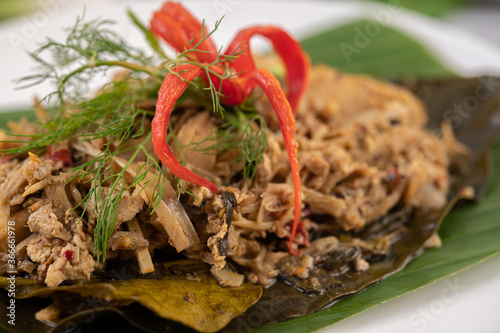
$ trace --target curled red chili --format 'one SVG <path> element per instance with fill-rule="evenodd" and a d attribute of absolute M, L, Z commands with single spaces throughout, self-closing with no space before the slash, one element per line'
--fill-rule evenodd
<path fill-rule="evenodd" d="M 173 70 L 179 75 L 167 74 L 163 82 L 159 91 L 155 114 L 151 124 L 152 130 L 152 139 L 155 151 L 158 156 L 171 172 L 178 177 L 196 185 L 209 188 L 212 192 L 217 193 L 218 189 L 213 183 L 195 174 L 180 164 L 175 157 L 166 141 L 167 131 L 171 113 L 177 100 L 187 88 L 190 81 L 199 76 L 202 71 L 200 67 L 190 64 L 183 64 Z"/>
<path fill-rule="evenodd" d="M 163 6 L 160 11 L 154 13 L 151 23 L 151 30 L 156 34 L 160 36 L 179 52 L 190 49 L 198 43 L 196 47 L 197 51 L 193 53 L 195 57 L 199 62 L 210 63 L 216 60 L 217 50 L 210 37 L 202 41 L 203 37 L 202 31 L 209 31 L 196 19 L 179 3 L 168 1 Z"/>
<path fill-rule="evenodd" d="M 308 74 L 310 66 L 309 60 L 298 41 L 293 38 L 286 32 L 278 27 L 270 26 L 257 26 L 240 30 L 225 52 L 226 55 L 241 53 L 231 64 L 232 68 L 237 72 L 241 72 L 241 75 L 247 75 L 256 69 L 251 53 L 249 40 L 255 35 L 260 35 L 270 40 L 276 52 L 282 59 L 286 68 L 287 82 L 287 98 L 292 109 L 295 113 L 299 101 L 307 86 L 308 82 Z"/>
<path fill-rule="evenodd" d="M 205 186 L 215 193 L 219 191 L 213 183 L 195 174 L 181 165 L 176 159 L 168 145 L 166 138 L 170 115 L 176 102 L 194 78 L 201 75 L 207 82 L 211 81 L 216 87 L 220 84 L 224 103 L 231 105 L 240 104 L 249 97 L 256 86 L 260 87 L 266 94 L 278 119 L 289 159 L 294 188 L 294 218 L 290 233 L 289 251 L 293 254 L 298 254 L 293 247 L 295 236 L 300 223 L 301 207 L 301 183 L 299 171 L 297 143 L 295 139 L 295 120 L 293 114 L 307 85 L 310 65 L 309 60 L 298 42 L 282 29 L 272 26 L 257 26 L 241 30 L 225 52 L 225 59 L 231 59 L 223 63 L 236 75 L 222 80 L 214 73 L 223 74 L 228 68 L 218 62 L 219 54 L 205 27 L 190 14 L 182 5 L 169 1 L 164 4 L 160 11 L 154 13 L 151 23 L 151 30 L 162 38 L 179 52 L 190 51 L 185 54 L 186 58 L 198 62 L 200 65 L 190 64 L 178 65 L 167 74 L 159 91 L 155 116 L 152 123 L 153 142 L 155 151 L 164 164 L 178 177 L 199 186 Z M 282 58 L 286 69 L 287 95 L 282 90 L 279 81 L 267 70 L 257 69 L 252 57 L 249 41 L 255 35 L 260 35 L 270 40 L 276 51 Z M 208 67 L 213 73 L 208 75 L 202 67 Z"/>

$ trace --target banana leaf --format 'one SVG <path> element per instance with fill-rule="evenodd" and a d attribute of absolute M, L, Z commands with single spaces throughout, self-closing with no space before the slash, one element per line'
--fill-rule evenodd
<path fill-rule="evenodd" d="M 40 4 L 35 1 L 31 0 L 0 0 L 0 21 L 2 21 L 31 12 L 33 12 L 39 8 Z"/>
<path fill-rule="evenodd" d="M 110 309 L 120 313 L 115 305 L 126 305 L 136 302 L 147 308 L 160 317 L 172 320 L 193 328 L 201 332 L 216 332 L 226 325 L 235 317 L 244 312 L 260 298 L 262 291 L 262 287 L 245 282 L 241 287 L 224 288 L 219 285 L 218 281 L 211 277 L 209 265 L 194 260 L 180 260 L 163 263 L 156 263 L 155 273 L 140 276 L 138 267 L 130 262 L 115 263 L 107 268 L 106 275 L 97 275 L 83 285 L 62 285 L 57 287 L 49 288 L 44 284 L 31 279 L 17 278 L 15 283 L 16 287 L 15 294 L 17 300 L 34 297 L 43 297 L 64 298 L 64 310 L 77 316 L 70 316 L 57 325 L 54 331 L 65 331 L 68 323 L 87 320 L 87 316 L 95 312 L 96 308 L 101 312 Z M 0 286 L 8 290 L 9 281 L 6 277 L 0 277 Z M 15 326 L 19 332 L 27 332 L 29 328 L 23 327 L 24 321 Z M 197 277 L 189 280 L 188 275 Z"/>
<path fill-rule="evenodd" d="M 363 20 L 358 20 L 325 31 L 301 40 L 301 44 L 310 57 L 313 64 L 322 63 L 350 73 L 362 73 L 386 79 L 398 79 L 409 77 L 425 79 L 436 78 L 448 78 L 454 76 L 453 72 L 439 61 L 430 51 L 417 41 L 403 33 L 390 27 L 379 24 L 375 21 Z"/>
<path fill-rule="evenodd" d="M 261 332 L 309 332 L 331 324 L 374 305 L 411 291 L 470 266 L 500 252 L 500 224 L 499 220 L 500 208 L 497 203 L 500 196 L 500 145 L 495 146 L 495 167 L 497 177 L 493 179 L 492 189 L 487 193 L 487 186 L 491 173 L 491 155 L 489 149 L 500 133 L 500 122 L 491 121 L 500 117 L 500 77 L 482 77 L 470 79 L 459 79 L 407 82 L 403 84 L 414 91 L 425 103 L 429 111 L 429 128 L 435 131 L 444 120 L 450 122 L 458 139 L 471 149 L 469 160 L 469 171 L 458 178 L 454 191 L 456 195 L 464 185 L 473 186 L 477 199 L 487 196 L 480 204 L 466 206 L 455 210 L 447 219 L 454 219 L 439 231 L 443 242 L 442 249 L 430 250 L 421 257 L 426 264 L 419 270 L 406 269 L 359 294 L 348 298 L 319 313 L 264 328 L 256 331 Z M 363 290 L 369 285 L 401 269 L 413 256 L 421 254 L 422 243 L 418 243 L 440 227 L 441 221 L 459 198 L 455 196 L 447 207 L 439 212 L 433 212 L 426 215 L 414 214 L 406 225 L 409 230 L 408 234 L 393 245 L 392 260 L 372 263 L 370 269 L 362 274 L 351 272 L 336 277 L 339 287 L 328 291 L 321 296 L 309 297 L 301 295 L 289 288 L 290 281 L 279 283 L 265 291 L 258 303 L 224 330 L 228 332 L 241 327 L 242 323 L 246 323 L 248 328 L 261 327 L 283 319 L 308 315 L 331 305 L 340 297 Z M 479 93 L 481 98 L 477 97 L 478 103 L 468 112 L 461 112 L 455 105 L 463 105 Z M 375 301 L 371 295 L 366 295 L 368 290 L 383 288 Z M 477 211 L 477 216 L 463 217 L 463 211 Z M 474 246 L 474 250 L 460 251 L 465 247 Z M 269 309 L 280 309 L 275 313 L 269 316 Z M 350 305 L 347 309 L 341 306 L 346 303 Z M 396 279 L 396 283 L 387 282 Z M 260 318 L 257 323 L 253 318 Z M 430 275 L 428 267 L 433 271 Z"/>

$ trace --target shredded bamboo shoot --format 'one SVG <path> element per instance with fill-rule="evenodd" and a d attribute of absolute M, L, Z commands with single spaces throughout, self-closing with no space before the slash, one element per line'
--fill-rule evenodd
<path fill-rule="evenodd" d="M 199 238 L 197 233 L 184 208 L 177 198 L 175 191 L 171 186 L 167 180 L 165 183 L 165 191 L 161 201 L 154 213 L 157 217 L 160 224 L 163 226 L 170 238 L 171 243 L 176 249 L 179 252 L 196 244 L 199 243 Z M 140 190 L 141 195 L 148 205 L 152 202 L 156 183 L 155 178 L 157 178 L 153 173 L 149 172 L 142 182 L 136 185 Z M 123 158 L 115 157 L 114 162 L 124 169 L 127 163 Z M 126 172 L 133 177 L 137 177 L 137 173 L 134 167 L 128 167 Z"/>
<path fill-rule="evenodd" d="M 142 274 L 150 273 L 154 271 L 154 266 L 152 262 L 151 256 L 148 248 L 144 248 L 142 249 L 134 250 L 134 254 L 136 255 L 139 265 Z M 138 235 L 142 238 L 144 238 L 142 231 L 138 222 L 136 218 L 135 218 L 127 222 L 127 227 L 130 233 L 134 233 Z"/>

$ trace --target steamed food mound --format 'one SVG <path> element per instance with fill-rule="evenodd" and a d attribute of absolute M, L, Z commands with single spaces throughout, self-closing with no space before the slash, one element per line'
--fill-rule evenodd
<path fill-rule="evenodd" d="M 387 214 L 396 207 L 405 206 L 427 210 L 445 206 L 449 183 L 448 169 L 451 153 L 460 148 L 445 129 L 442 139 L 425 130 L 426 115 L 422 104 L 409 92 L 399 87 L 361 75 L 349 75 L 321 65 L 312 69 L 310 84 L 296 115 L 300 170 L 303 187 L 303 223 L 296 242 L 300 244 L 311 243 L 296 257 L 287 251 L 287 242 L 290 235 L 290 222 L 293 218 L 293 189 L 287 155 L 280 130 L 271 127 L 265 129 L 269 147 L 257 169 L 253 182 L 241 177 L 243 164 L 235 160 L 239 151 L 223 151 L 189 150 L 189 144 L 200 142 L 200 148 L 211 147 L 210 139 L 217 130 L 218 119 L 193 100 L 185 100 L 173 118 L 173 128 L 181 147 L 176 153 L 183 156 L 185 167 L 217 184 L 222 193 L 234 195 L 235 203 L 229 223 L 223 194 L 215 195 L 206 189 L 184 184 L 187 194 L 181 194 L 179 207 L 187 211 L 200 241 L 183 252 L 186 257 L 200 259 L 214 266 L 216 271 L 225 267 L 227 260 L 237 264 L 240 272 L 251 282 L 270 286 L 280 274 L 294 275 L 306 279 L 325 254 L 336 248 L 362 248 L 358 256 L 351 258 L 354 270 L 368 269 L 370 256 L 387 253 L 395 233 L 367 241 L 357 238 L 340 240 L 338 236 L 352 230 L 359 230 Z M 80 202 L 93 184 L 86 179 L 70 179 L 73 175 L 72 168 L 46 154 L 38 156 L 31 154 L 26 158 L 0 163 L 0 205 L 2 225 L 15 220 L 17 241 L 17 266 L 27 274 L 52 286 L 60 285 L 64 280 L 88 280 L 95 269 L 102 269 L 93 256 L 92 238 L 96 219 L 94 208 L 104 203 L 92 201 L 85 207 L 84 219 L 80 220 L 78 212 Z M 127 184 L 127 190 L 121 194 L 113 233 L 107 242 L 106 260 L 135 253 L 140 261 L 144 254 L 150 270 L 153 253 L 170 247 L 168 235 L 158 217 L 150 214 L 140 187 Z M 75 160 L 82 161 L 92 158 L 102 145 L 102 140 L 86 141 L 74 137 L 59 144 L 58 151 L 71 151 Z M 273 123 L 269 102 L 262 96 L 256 102 L 258 112 Z M 2 232 L 2 275 L 7 271 L 7 236 Z M 13 133 L 22 135 L 25 127 L 12 124 Z M 109 186 L 103 186 L 102 191 L 110 192 Z"/>

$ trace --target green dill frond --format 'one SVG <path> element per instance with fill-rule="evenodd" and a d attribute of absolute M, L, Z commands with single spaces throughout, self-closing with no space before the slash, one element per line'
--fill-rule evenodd
<path fill-rule="evenodd" d="M 130 74 L 121 80 L 111 82 L 102 89 L 100 94 L 93 98 L 75 104 L 63 115 L 58 113 L 52 114 L 50 120 L 43 124 L 39 124 L 44 128 L 37 134 L 28 136 L 31 140 L 18 148 L 9 149 L 6 153 L 16 156 L 31 151 L 37 153 L 43 152 L 48 147 L 58 142 L 69 138 L 75 135 L 91 140 L 108 136 L 116 137 L 121 142 L 139 135 L 144 132 L 145 128 L 141 128 L 136 124 L 143 124 L 146 117 L 154 116 L 154 112 L 150 110 L 145 110 L 138 107 L 139 103 L 149 99 L 154 99 L 160 84 L 154 80 L 139 80 Z M 137 132 L 140 128 L 142 132 Z"/>
<path fill-rule="evenodd" d="M 219 49 L 215 59 L 212 63 L 206 64 L 201 64 L 194 60 L 190 55 L 190 53 L 205 52 L 197 48 L 207 39 L 210 38 L 213 33 L 218 29 L 224 17 L 216 21 L 214 28 L 211 32 L 207 33 L 205 29 L 205 21 L 203 20 L 202 24 L 201 39 L 191 47 L 185 50 L 178 55 L 178 59 L 186 58 L 191 60 L 182 61 L 182 63 L 187 63 L 195 65 L 205 70 L 205 75 L 208 79 L 208 87 L 202 89 L 209 91 L 212 104 L 212 110 L 216 113 L 220 113 L 221 117 L 223 115 L 225 110 L 221 102 L 224 96 L 222 92 L 222 81 L 235 77 L 239 74 L 231 71 L 227 65 L 228 62 L 232 62 L 241 54 L 245 51 L 245 49 L 234 51 L 230 54 L 227 55 L 222 53 L 222 48 Z M 225 69 L 222 74 L 214 71 L 211 67 L 218 66 Z M 217 78 L 220 84 L 216 85 L 211 78 L 212 76 Z M 199 36 L 195 36 L 188 44 L 192 44 Z"/>
<path fill-rule="evenodd" d="M 123 144 L 113 150 L 111 144 L 88 161 L 77 166 L 73 169 L 74 175 L 69 181 L 91 182 L 90 188 L 80 204 L 88 220 L 94 221 L 94 254 L 98 260 L 106 258 L 106 249 L 108 240 L 114 232 L 117 207 L 126 190 L 131 189 L 140 184 L 142 189 L 154 183 L 152 199 L 150 205 L 153 212 L 157 209 L 165 193 L 166 183 L 166 178 L 161 169 L 160 165 L 147 149 L 147 144 L 151 139 L 151 132 L 141 138 L 140 142 L 130 147 Z M 126 154 L 130 156 L 123 167 L 118 167 L 113 160 L 122 154 Z M 128 168 L 135 168 L 136 164 L 140 165 L 135 169 L 136 175 L 131 181 L 131 176 L 127 173 Z M 155 176 L 147 177 L 151 174 Z"/>
<path fill-rule="evenodd" d="M 225 122 L 221 128 L 218 135 L 218 143 L 221 148 L 227 150 L 236 148 L 241 150 L 241 154 L 237 159 L 238 162 L 243 162 L 243 176 L 253 182 L 257 168 L 269 147 L 267 137 L 267 125 L 264 119 L 256 113 L 250 112 L 244 112 L 238 109 L 233 113 L 226 113 Z M 222 143 L 227 142 L 231 143 L 229 146 Z"/>
<path fill-rule="evenodd" d="M 95 19 L 88 22 L 83 22 L 83 16 L 78 16 L 74 26 L 70 29 L 66 40 L 62 43 L 49 38 L 45 44 L 29 55 L 39 64 L 39 73 L 34 75 L 21 78 L 18 82 L 21 88 L 36 85 L 45 81 L 51 81 L 57 87 L 55 91 L 45 97 L 43 101 L 48 101 L 56 95 L 59 103 L 65 103 L 69 100 L 79 100 L 88 90 L 88 84 L 97 75 L 105 74 L 111 66 L 120 66 L 131 70 L 144 72 L 157 77 L 159 73 L 154 64 L 158 62 L 153 56 L 148 56 L 141 50 L 128 43 L 111 28 L 114 24 L 113 20 Z"/>

